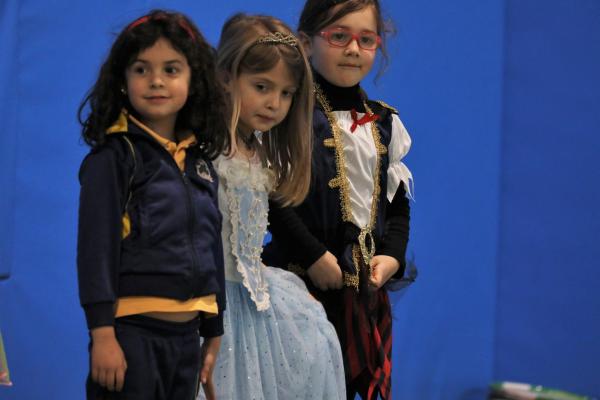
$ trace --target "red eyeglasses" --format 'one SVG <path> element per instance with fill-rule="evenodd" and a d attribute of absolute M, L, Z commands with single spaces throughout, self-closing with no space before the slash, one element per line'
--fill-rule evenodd
<path fill-rule="evenodd" d="M 375 50 L 381 45 L 381 37 L 373 32 L 362 32 L 358 34 L 353 33 L 349 30 L 344 28 L 334 28 L 322 31 L 318 34 L 329 42 L 329 44 L 335 47 L 346 47 L 355 39 L 359 47 L 364 50 Z"/>

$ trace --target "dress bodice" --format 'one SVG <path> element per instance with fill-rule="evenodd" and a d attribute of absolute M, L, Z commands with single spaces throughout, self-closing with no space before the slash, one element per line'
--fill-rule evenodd
<path fill-rule="evenodd" d="M 234 157 L 220 156 L 214 163 L 219 178 L 218 201 L 220 210 L 223 216 L 222 236 L 225 264 L 225 280 L 242 282 L 249 293 L 258 310 L 265 310 L 270 306 L 268 288 L 263 275 L 264 266 L 261 261 L 262 244 L 267 230 L 268 204 L 268 196 L 273 186 L 273 175 L 260 161 L 257 157 L 251 160 Z"/>

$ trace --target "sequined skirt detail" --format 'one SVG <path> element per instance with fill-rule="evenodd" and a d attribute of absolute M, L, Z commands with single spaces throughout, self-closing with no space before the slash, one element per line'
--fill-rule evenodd
<path fill-rule="evenodd" d="M 327 318 L 322 305 L 311 296 L 300 278 L 284 270 L 267 267 L 264 272 L 269 288 L 271 305 L 267 310 L 257 311 L 255 303 L 250 299 L 248 290 L 240 283 L 227 281 L 226 285 L 227 297 L 227 309 L 224 315 L 224 336 L 213 377 L 217 387 L 217 399 L 252 399 L 279 400 L 302 399 L 346 399 L 342 355 L 335 330 Z"/>

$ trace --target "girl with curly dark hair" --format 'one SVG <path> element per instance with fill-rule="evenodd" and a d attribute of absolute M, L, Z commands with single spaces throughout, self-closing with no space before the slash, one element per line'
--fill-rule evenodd
<path fill-rule="evenodd" d="M 225 305 L 223 255 L 220 231 L 221 220 L 217 200 L 217 178 L 211 160 L 217 155 L 228 151 L 229 140 L 223 114 L 224 102 L 216 81 L 214 52 L 191 21 L 182 14 L 156 10 L 133 21 L 120 33 L 102 67 L 97 81 L 79 108 L 83 139 L 93 148 L 82 163 L 79 176 L 81 184 L 77 257 L 80 301 L 85 313 L 90 334 L 90 372 L 86 386 L 88 399 L 105 398 L 176 399 L 195 397 L 200 377 L 208 398 L 213 398 L 212 371 L 223 331 L 222 315 Z M 199 336 L 205 337 L 201 347 Z"/>

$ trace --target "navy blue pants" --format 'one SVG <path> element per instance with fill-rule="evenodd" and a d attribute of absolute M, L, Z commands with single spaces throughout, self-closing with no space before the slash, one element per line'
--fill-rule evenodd
<path fill-rule="evenodd" d="M 130 316 L 116 319 L 115 324 L 116 337 L 124 353 L 127 364 L 124 386 L 121 392 L 111 392 L 92 381 L 90 373 L 87 379 L 86 386 L 87 400 L 195 400 L 198 388 L 201 354 L 199 332 L 200 318 L 188 322 L 182 323 L 164 321 L 142 316 Z"/>

